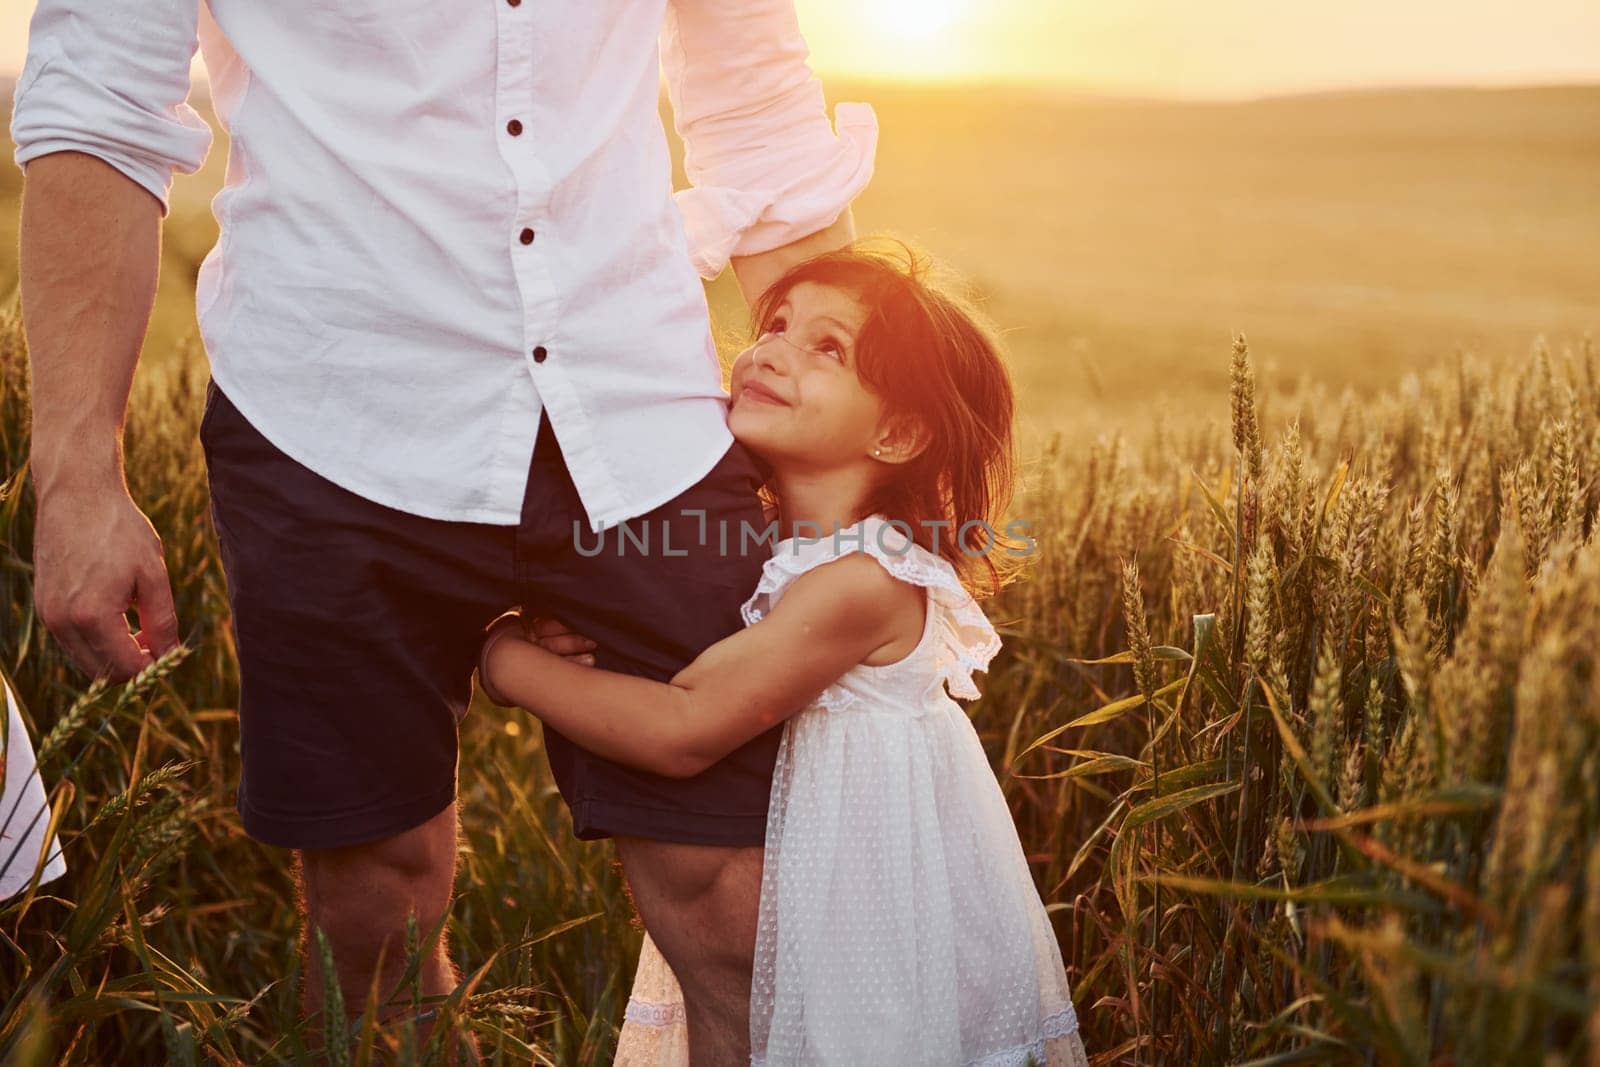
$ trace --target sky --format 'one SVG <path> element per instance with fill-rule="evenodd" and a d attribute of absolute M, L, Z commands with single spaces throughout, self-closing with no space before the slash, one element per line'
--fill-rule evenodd
<path fill-rule="evenodd" d="M 1117 94 L 1230 100 L 1277 93 L 1424 84 L 1490 86 L 1600 81 L 1600 3 L 1595 0 L 1349 0 L 1333 5 L 1292 5 L 1276 0 L 1070 0 L 795 0 L 817 73 L 908 80 L 1019 82 Z M 33 0 L 0 0 L 0 73 L 15 74 L 22 64 Z"/>

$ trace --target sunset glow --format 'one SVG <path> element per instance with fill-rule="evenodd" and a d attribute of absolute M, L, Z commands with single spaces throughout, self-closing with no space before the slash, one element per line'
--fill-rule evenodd
<path fill-rule="evenodd" d="M 907 82 L 982 81 L 1195 99 L 1243 98 L 1264 93 L 1411 85 L 1507 85 L 1600 81 L 1600 9 L 1594 0 L 1535 0 L 1523 5 L 1462 5 L 1442 0 L 1357 0 L 1313 11 L 1271 0 L 1226 0 L 1199 6 L 1180 0 L 1151 0 L 1135 5 L 1093 3 L 1082 0 L 794 0 L 814 70 L 823 75 Z M 0 4 L 0 76 L 17 74 L 23 61 L 29 20 L 36 0 Z M 197 53 L 193 73 L 205 76 Z"/>
<path fill-rule="evenodd" d="M 946 31 L 969 6 L 961 0 L 876 0 L 866 6 L 867 15 L 872 24 L 889 39 L 900 38 L 925 39 Z"/>

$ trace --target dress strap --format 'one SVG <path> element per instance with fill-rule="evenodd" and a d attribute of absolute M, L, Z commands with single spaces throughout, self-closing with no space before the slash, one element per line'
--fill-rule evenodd
<path fill-rule="evenodd" d="M 851 526 L 812 538 L 789 538 L 779 542 L 764 566 L 758 586 L 740 609 L 747 626 L 755 624 L 772 610 L 785 588 L 804 572 L 858 550 L 874 557 L 894 577 L 929 590 L 929 609 L 935 612 L 937 669 L 951 696 L 971 700 L 982 696 L 972 677 L 974 671 L 985 670 L 1002 645 L 998 634 L 978 603 L 965 588 L 949 561 L 913 542 L 904 522 L 896 523 L 877 513 Z"/>

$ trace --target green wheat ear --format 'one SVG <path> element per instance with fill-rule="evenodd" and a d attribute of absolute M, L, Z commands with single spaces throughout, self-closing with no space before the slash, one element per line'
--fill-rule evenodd
<path fill-rule="evenodd" d="M 401 1036 L 402 1050 L 402 1062 L 409 1064 L 418 1062 L 420 1051 L 418 1040 L 418 1029 L 422 1016 L 422 971 L 424 960 L 417 912 L 413 909 L 408 912 L 406 926 L 406 976 L 409 980 L 403 983 L 403 988 L 409 992 L 410 1008 Z"/>
<path fill-rule="evenodd" d="M 345 1011 L 343 992 L 335 965 L 333 948 L 321 926 L 315 928 L 319 965 L 321 969 L 323 993 L 322 1026 L 324 1052 L 331 1067 L 350 1067 L 350 1033 Z"/>

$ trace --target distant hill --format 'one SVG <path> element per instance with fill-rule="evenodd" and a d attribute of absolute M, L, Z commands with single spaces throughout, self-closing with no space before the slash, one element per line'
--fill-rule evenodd
<path fill-rule="evenodd" d="M 881 135 L 875 178 L 854 206 L 860 232 L 895 232 L 924 244 L 958 270 L 1006 331 L 1029 420 L 1086 431 L 1147 420 L 1158 402 L 1219 411 L 1231 334 L 1246 332 L 1268 386 L 1300 378 L 1366 391 L 1463 348 L 1523 360 L 1541 332 L 1559 348 L 1600 327 L 1594 295 L 1600 288 L 1600 85 L 1369 90 L 1307 93 L 1228 102 L 1140 100 L 1046 88 L 910 85 L 834 78 L 824 79 L 828 101 L 867 100 L 880 117 Z M 171 352 L 173 338 L 192 330 L 192 274 L 216 237 L 209 201 L 222 180 L 226 141 L 220 136 L 203 170 L 176 182 L 151 352 Z M 0 207 L 0 295 L 14 282 L 15 210 Z M 730 274 L 709 287 L 714 313 L 723 324 L 740 324 L 743 310 Z M 0 205 L 15 197 L 21 183 L 7 147 L 0 162 Z M 662 100 L 678 187 L 684 186 L 680 149 Z M 203 86 L 192 100 L 210 118 Z"/>

